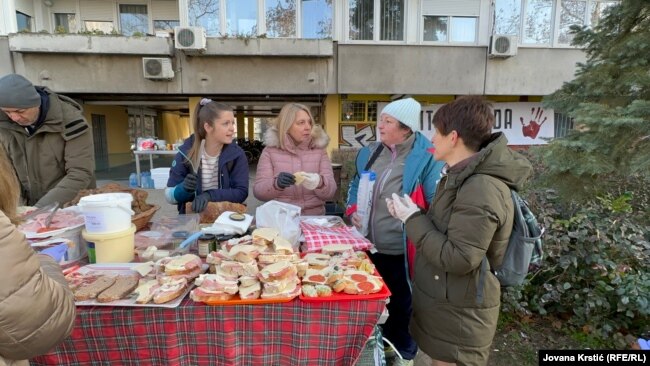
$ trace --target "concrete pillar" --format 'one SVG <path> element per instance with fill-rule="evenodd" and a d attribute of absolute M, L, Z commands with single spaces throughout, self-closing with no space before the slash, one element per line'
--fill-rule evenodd
<path fill-rule="evenodd" d="M 340 109 L 340 96 L 336 94 L 331 94 L 326 97 L 323 104 L 323 107 L 325 111 L 324 117 L 324 128 L 330 138 L 330 141 L 327 147 L 328 154 L 331 156 L 332 151 L 339 148 L 339 139 Z"/>

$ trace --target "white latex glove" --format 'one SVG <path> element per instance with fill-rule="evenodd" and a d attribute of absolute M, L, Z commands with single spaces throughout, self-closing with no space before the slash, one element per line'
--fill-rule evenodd
<path fill-rule="evenodd" d="M 405 194 L 403 197 L 400 197 L 395 193 L 392 194 L 392 199 L 386 199 L 389 213 L 394 217 L 400 220 L 404 223 L 415 213 L 420 212 L 420 208 L 415 204 L 409 196 Z"/>
<path fill-rule="evenodd" d="M 305 188 L 309 190 L 313 190 L 317 188 L 321 182 L 321 178 L 320 174 L 314 173 L 303 173 L 304 179 L 302 183 L 302 184 Z"/>

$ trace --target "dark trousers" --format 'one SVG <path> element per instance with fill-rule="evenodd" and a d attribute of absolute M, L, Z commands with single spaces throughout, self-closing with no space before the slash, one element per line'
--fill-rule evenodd
<path fill-rule="evenodd" d="M 388 339 L 395 347 L 399 351 L 403 358 L 409 360 L 414 358 L 417 352 L 417 346 L 409 332 L 409 324 L 412 311 L 412 299 L 410 289 L 408 284 L 405 263 L 405 255 L 391 255 L 376 253 L 369 255 L 392 294 L 389 302 L 387 306 L 389 314 L 387 321 L 382 327 L 383 337 Z"/>

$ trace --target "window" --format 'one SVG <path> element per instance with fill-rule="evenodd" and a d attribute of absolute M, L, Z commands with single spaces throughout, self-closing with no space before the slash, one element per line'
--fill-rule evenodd
<path fill-rule="evenodd" d="M 108 21 L 84 21 L 84 26 L 85 30 L 92 32 L 104 34 L 109 34 L 113 32 L 114 28 L 112 22 Z"/>
<path fill-rule="evenodd" d="M 266 32 L 268 37 L 295 37 L 296 33 L 296 5 L 295 0 L 266 0 Z"/>
<path fill-rule="evenodd" d="M 495 22 L 494 33 L 504 35 L 520 35 L 521 19 L 521 0 L 496 0 L 495 7 L 495 15 L 494 13 Z"/>
<path fill-rule="evenodd" d="M 523 35 L 522 44 L 550 44 L 551 40 L 551 28 L 553 5 L 553 0 L 526 0 L 526 4 L 524 16 Z"/>
<path fill-rule="evenodd" d="M 332 0 L 301 0 L 301 16 L 302 38 L 315 39 L 324 39 L 332 37 Z"/>
<path fill-rule="evenodd" d="M 349 0 L 349 31 L 348 36 L 350 40 L 400 41 L 404 41 L 404 23 L 405 17 L 404 13 L 405 9 L 403 0 Z M 374 31 L 378 28 L 378 32 Z"/>
<path fill-rule="evenodd" d="M 20 31 L 24 31 L 31 32 L 32 30 L 32 17 L 25 14 L 17 11 L 16 14 L 17 26 L 17 30 Z"/>
<path fill-rule="evenodd" d="M 62 33 L 68 33 L 75 32 L 77 29 L 76 21 L 76 17 L 74 13 L 54 13 L 55 27 L 55 32 Z"/>
<path fill-rule="evenodd" d="M 173 31 L 174 27 L 180 26 L 180 22 L 177 20 L 154 20 L 153 22 L 154 32 L 157 31 Z"/>
<path fill-rule="evenodd" d="M 248 36 L 253 36 L 257 35 L 257 0 L 226 0 L 226 33 L 233 36 L 241 35 Z"/>
<path fill-rule="evenodd" d="M 188 20 L 190 26 L 198 26 L 203 27 L 206 31 L 206 35 L 213 36 L 220 34 L 220 0 L 188 0 Z"/>
<path fill-rule="evenodd" d="M 148 20 L 147 5 L 121 4 L 119 5 L 120 17 L 120 25 L 121 33 L 127 37 L 136 33 L 144 34 L 148 33 Z"/>
<path fill-rule="evenodd" d="M 424 16 L 424 20 L 423 41 L 444 42 L 469 43 L 475 43 L 477 39 L 477 17 Z"/>
<path fill-rule="evenodd" d="M 583 25 L 585 20 L 586 8 L 586 1 L 566 0 L 562 0 L 560 4 L 560 20 L 558 38 L 558 43 L 566 45 L 570 44 L 573 38 L 573 34 L 570 33 L 570 27 L 573 25 Z"/>
<path fill-rule="evenodd" d="M 589 21 L 592 26 L 598 24 L 599 19 L 604 16 L 606 9 L 619 3 L 616 1 L 593 1 L 590 5 L 590 12 Z"/>
<path fill-rule="evenodd" d="M 521 44 L 530 45 L 570 45 L 573 38 L 569 28 L 573 25 L 596 25 L 608 7 L 618 4 L 619 1 L 585 0 L 495 0 L 494 34 L 518 35 Z"/>

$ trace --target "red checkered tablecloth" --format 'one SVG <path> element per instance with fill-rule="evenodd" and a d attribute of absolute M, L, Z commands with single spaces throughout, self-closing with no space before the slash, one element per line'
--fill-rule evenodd
<path fill-rule="evenodd" d="M 304 252 L 319 252 L 324 246 L 332 244 L 350 244 L 357 251 L 364 251 L 370 249 L 373 245 L 369 240 L 364 237 L 355 229 L 344 225 L 328 227 L 312 224 L 301 220 L 300 225 L 304 239 Z"/>
<path fill-rule="evenodd" d="M 210 306 L 185 299 L 178 308 L 126 307 L 78 307 L 75 326 L 70 337 L 50 353 L 30 360 L 31 365 L 254 365 L 353 365 L 369 337 L 385 306 L 385 300 L 369 300 L 311 303 L 301 302 L 299 298 L 287 303 L 225 306 Z"/>

